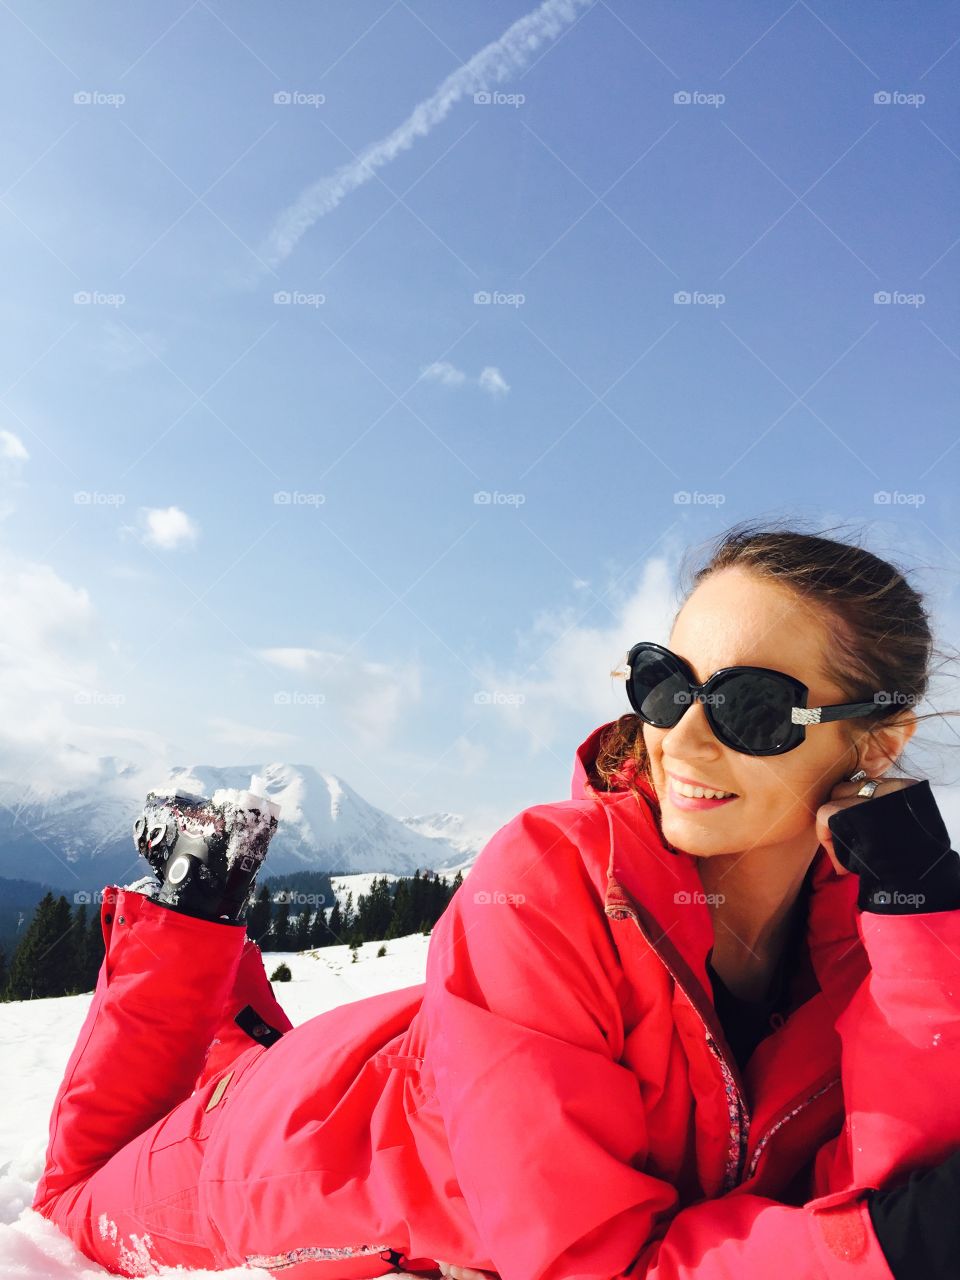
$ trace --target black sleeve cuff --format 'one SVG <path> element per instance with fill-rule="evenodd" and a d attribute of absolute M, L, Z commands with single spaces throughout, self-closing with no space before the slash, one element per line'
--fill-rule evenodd
<path fill-rule="evenodd" d="M 926 1280 L 958 1274 L 957 1258 L 960 1253 L 960 1223 L 955 1209 L 960 1200 L 960 1155 L 954 1154 L 935 1168 L 912 1172 L 906 1183 L 889 1191 L 872 1191 L 868 1197 L 868 1209 L 881 1249 L 896 1280 Z"/>
<path fill-rule="evenodd" d="M 858 905 L 861 910 L 879 914 L 920 914 L 960 908 L 960 857 L 950 848 L 950 838 L 927 779 L 908 786 L 864 801 L 833 814 L 828 821 L 837 857 L 843 867 L 860 875 Z"/>

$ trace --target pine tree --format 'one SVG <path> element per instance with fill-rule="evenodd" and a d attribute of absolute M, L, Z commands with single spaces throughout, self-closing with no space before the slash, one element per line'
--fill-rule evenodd
<path fill-rule="evenodd" d="M 394 905 L 393 920 L 390 926 L 396 930 L 391 936 L 407 936 L 415 931 L 415 923 L 413 917 L 413 907 L 410 888 L 410 881 L 405 878 L 399 882 L 394 899 Z"/>
<path fill-rule="evenodd" d="M 70 906 L 62 894 L 55 902 L 52 892 L 48 891 L 37 906 L 34 916 L 12 958 L 10 972 L 10 997 L 15 1000 L 62 995 L 68 988 L 63 979 L 71 980 L 72 924 Z"/>
<path fill-rule="evenodd" d="M 255 942 L 259 943 L 267 937 L 271 922 L 272 906 L 269 887 L 262 885 L 253 903 L 248 909 L 246 924 L 247 935 Z"/>
<path fill-rule="evenodd" d="M 76 905 L 71 936 L 71 950 L 70 965 L 73 983 L 72 992 L 79 993 L 93 990 L 92 984 L 87 986 L 88 970 L 87 965 L 88 919 L 87 906 L 84 901 Z"/>
<path fill-rule="evenodd" d="M 330 932 L 324 907 L 321 905 L 316 912 L 310 938 L 310 946 L 314 948 L 324 947 L 330 945 L 335 941 Z"/>
<path fill-rule="evenodd" d="M 0 1001 L 7 999 L 6 991 L 7 979 L 7 958 L 5 949 L 0 944 Z"/>
<path fill-rule="evenodd" d="M 91 990 L 95 989 L 105 955 L 105 947 L 99 906 L 91 915 L 85 946 L 85 971 L 87 985 L 84 990 Z"/>
<path fill-rule="evenodd" d="M 290 936 L 289 915 L 289 904 L 286 893 L 283 893 L 274 918 L 274 928 L 271 949 L 278 951 L 286 951 L 292 949 L 292 941 Z"/>
<path fill-rule="evenodd" d="M 335 898 L 328 921 L 328 929 L 331 936 L 331 945 L 338 945 L 343 944 L 344 940 L 343 931 L 343 921 L 342 912 L 340 907 L 339 900 Z"/>
<path fill-rule="evenodd" d="M 310 946 L 310 941 L 312 930 L 312 912 L 305 907 L 296 918 L 292 932 L 292 941 L 293 949 L 297 951 L 307 950 Z"/>

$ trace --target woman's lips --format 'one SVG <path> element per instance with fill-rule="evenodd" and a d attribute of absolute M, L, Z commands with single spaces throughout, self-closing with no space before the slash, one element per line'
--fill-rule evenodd
<path fill-rule="evenodd" d="M 668 794 L 671 801 L 677 808 L 684 810 L 698 810 L 718 808 L 740 797 L 734 795 L 726 798 L 714 799 L 688 797 L 675 790 L 673 780 L 668 779 Z"/>

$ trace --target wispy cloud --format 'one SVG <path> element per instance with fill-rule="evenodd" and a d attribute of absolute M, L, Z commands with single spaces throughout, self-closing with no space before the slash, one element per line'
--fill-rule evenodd
<path fill-rule="evenodd" d="M 0 458 L 16 462 L 28 461 L 29 454 L 20 437 L 7 429 L 0 429 Z"/>
<path fill-rule="evenodd" d="M 352 734 L 364 748 L 379 747 L 400 728 L 404 714 L 419 704 L 422 693 L 421 669 L 418 664 L 395 659 L 387 663 L 372 661 L 348 650 L 342 652 L 300 647 L 278 647 L 259 650 L 259 657 L 281 670 L 292 674 L 284 689 L 275 691 L 275 702 L 278 708 L 296 710 L 298 706 L 315 705 L 323 717 L 329 717 Z M 319 699 L 314 705 L 310 698 Z"/>
<path fill-rule="evenodd" d="M 367 146 L 358 157 L 306 188 L 291 206 L 281 213 L 267 237 L 261 255 L 272 268 L 287 258 L 308 229 L 319 219 L 337 207 L 347 194 L 374 178 L 375 173 L 443 121 L 457 103 L 467 95 L 484 90 L 523 70 L 541 44 L 555 37 L 597 0 L 548 0 L 510 26 L 498 39 L 490 43 L 447 77 L 430 97 L 418 104 L 398 127 L 384 138 Z"/>
<path fill-rule="evenodd" d="M 0 428 L 0 481 L 4 490 L 0 498 L 0 521 L 13 514 L 16 508 L 10 497 L 14 489 L 24 487 L 26 483 L 22 477 L 23 465 L 30 456 L 20 437 L 10 430 Z"/>
<path fill-rule="evenodd" d="M 478 384 L 482 389 L 495 397 L 500 397 L 506 394 L 510 389 L 499 369 L 493 366 L 487 366 L 481 372 L 477 380 Z"/>
<path fill-rule="evenodd" d="M 475 385 L 492 396 L 499 397 L 506 395 L 510 388 L 499 369 L 494 366 L 486 366 L 475 379 L 449 362 L 437 361 L 423 368 L 419 380 L 436 382 L 444 386 L 459 387 L 467 383 Z"/>

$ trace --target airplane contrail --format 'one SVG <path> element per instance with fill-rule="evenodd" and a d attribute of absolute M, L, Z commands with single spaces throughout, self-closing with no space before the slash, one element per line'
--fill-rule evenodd
<path fill-rule="evenodd" d="M 381 140 L 368 145 L 358 157 L 306 188 L 294 202 L 278 216 L 266 239 L 263 256 L 272 268 L 288 257 L 307 230 L 319 219 L 336 208 L 346 195 L 372 178 L 375 172 L 432 130 L 465 95 L 481 91 L 526 67 L 536 49 L 576 19 L 578 12 L 591 6 L 597 0 L 546 0 L 540 6 L 511 25 L 498 39 L 490 43 L 447 77 L 430 97 L 418 104 L 398 127 Z"/>

